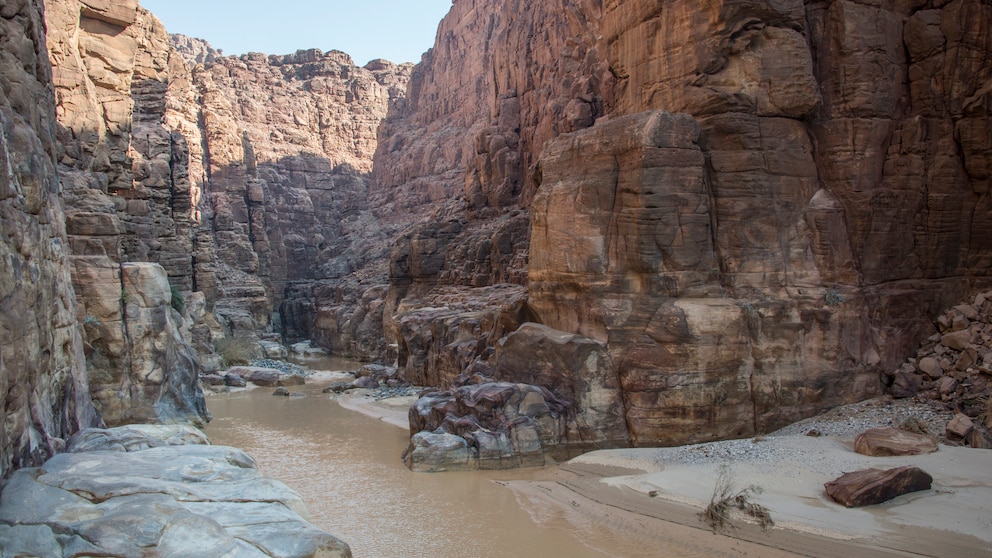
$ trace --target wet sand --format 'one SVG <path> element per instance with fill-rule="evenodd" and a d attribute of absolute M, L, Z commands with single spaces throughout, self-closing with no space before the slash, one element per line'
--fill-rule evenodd
<path fill-rule="evenodd" d="M 541 470 L 533 479 L 497 481 L 514 492 L 518 500 L 537 523 L 553 527 L 567 524 L 579 542 L 613 556 L 636 557 L 679 553 L 683 556 L 848 556 L 855 557 L 924 556 L 957 557 L 992 556 L 992 451 L 944 446 L 934 454 L 909 457 L 866 457 L 853 452 L 853 439 L 834 436 L 773 435 L 756 440 L 742 440 L 673 448 L 610 450 L 589 453 L 558 466 Z M 822 485 L 846 472 L 869 467 L 890 468 L 908 464 L 917 465 L 935 477 L 932 490 L 902 496 L 881 505 L 849 510 L 827 498 Z M 734 518 L 734 526 L 714 533 L 698 515 L 708 503 L 723 464 L 727 464 L 737 487 L 754 486 L 764 489 L 750 498 L 769 509 L 776 524 L 766 530 L 744 516 Z M 345 407 L 405 428 L 409 401 L 376 400 L 359 393 L 345 395 L 338 400 Z"/>

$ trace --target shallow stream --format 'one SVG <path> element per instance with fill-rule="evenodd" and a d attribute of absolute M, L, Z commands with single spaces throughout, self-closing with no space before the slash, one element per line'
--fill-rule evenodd
<path fill-rule="evenodd" d="M 307 397 L 275 397 L 270 387 L 208 397 L 208 405 L 214 419 L 205 430 L 214 444 L 240 447 L 255 458 L 262 473 L 280 480 L 301 494 L 310 512 L 313 523 L 348 542 L 356 558 L 423 557 L 484 557 L 565 556 L 576 558 L 607 556 L 577 543 L 566 522 L 544 517 L 540 526 L 519 505 L 513 491 L 493 481 L 532 478 L 539 470 L 431 474 L 409 472 L 399 458 L 408 441 L 408 431 L 353 411 L 346 410 L 321 391 L 323 386 L 318 383 L 291 389 Z M 354 361 L 330 360 L 309 364 L 316 369 L 347 370 L 359 367 Z"/>

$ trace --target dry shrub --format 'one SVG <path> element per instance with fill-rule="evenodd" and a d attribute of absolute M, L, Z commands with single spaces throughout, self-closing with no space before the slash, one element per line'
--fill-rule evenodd
<path fill-rule="evenodd" d="M 256 342 L 249 338 L 235 337 L 225 337 L 214 341 L 214 346 L 215 350 L 221 357 L 225 366 L 240 365 L 247 365 L 259 356 L 259 350 Z"/>
<path fill-rule="evenodd" d="M 714 532 L 727 527 L 735 527 L 731 517 L 732 510 L 736 508 L 748 516 L 753 518 L 765 529 L 774 524 L 769 511 L 766 507 L 750 501 L 750 495 L 759 494 L 763 491 L 760 487 L 753 485 L 738 489 L 729 466 L 722 464 L 709 505 L 699 514 L 711 527 Z"/>

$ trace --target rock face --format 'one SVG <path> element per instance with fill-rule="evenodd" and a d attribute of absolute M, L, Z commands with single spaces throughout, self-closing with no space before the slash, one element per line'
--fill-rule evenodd
<path fill-rule="evenodd" d="M 933 481 L 932 476 L 917 467 L 905 466 L 886 470 L 868 469 L 847 473 L 824 485 L 827 494 L 833 499 L 848 508 L 879 504 L 905 494 L 930 489 Z"/>
<path fill-rule="evenodd" d="M 306 522 L 307 512 L 300 496 L 281 483 L 261 476 L 250 456 L 234 448 L 205 445 L 206 440 L 190 427 L 145 427 L 81 432 L 70 452 L 56 456 L 41 467 L 20 470 L 11 478 L 0 495 L 0 530 L 5 554 L 24 556 L 66 556 L 93 555 L 142 556 L 351 557 L 348 545 Z"/>
<path fill-rule="evenodd" d="M 365 292 L 387 282 L 384 264 L 390 227 L 379 227 L 369 210 L 367 199 L 368 179 L 377 128 L 392 103 L 402 98 L 410 68 L 379 60 L 359 69 L 344 52 L 310 50 L 284 56 L 255 54 L 217 59 L 193 71 L 202 113 L 206 199 L 202 207 L 203 229 L 197 243 L 197 284 L 218 317 L 238 336 L 270 327 L 292 342 L 316 336 L 324 346 L 363 356 L 380 356 L 384 351 L 381 332 L 381 312 L 373 300 L 365 300 Z"/>
<path fill-rule="evenodd" d="M 5 418 L 0 425 L 0 484 L 17 468 L 38 465 L 64 447 L 65 440 L 81 428 L 101 423 L 90 400 L 83 358 L 83 343 L 76 323 L 75 312 L 77 303 L 70 278 L 69 246 L 65 228 L 65 213 L 60 193 L 62 186 L 56 174 L 56 127 L 50 67 L 46 51 L 41 1 L 6 2 L 0 9 L 0 170 L 0 255 L 0 395 L 0 414 Z"/>
<path fill-rule="evenodd" d="M 134 2 L 65 1 L 48 3 L 46 17 L 58 119 L 59 173 L 63 180 L 67 206 L 66 227 L 69 236 L 74 285 L 79 301 L 76 311 L 84 334 L 86 360 L 94 400 L 104 420 L 111 424 L 147 421 L 202 421 L 208 418 L 196 380 L 200 367 L 184 317 L 174 310 L 185 306 L 173 297 L 190 296 L 193 285 L 193 240 L 199 187 L 190 182 L 189 144 L 196 144 L 196 110 L 184 104 L 191 96 L 187 70 L 179 58 L 169 56 L 168 37 L 162 24 Z"/>
<path fill-rule="evenodd" d="M 528 285 L 528 319 L 605 344 L 619 380 L 619 395 L 632 444 L 676 444 L 764 432 L 835 405 L 881 393 L 880 372 L 897 368 L 940 311 L 988 285 L 990 147 L 988 116 L 992 100 L 992 5 L 979 0 L 940 3 L 770 2 L 561 2 L 535 5 L 514 0 L 486 3 L 459 0 L 442 23 L 435 47 L 414 71 L 407 101 L 384 125 L 374 166 L 373 201 L 398 213 L 431 204 L 439 209 L 400 241 L 392 257 L 392 278 L 386 330 L 402 359 L 409 343 L 387 322 L 427 306 L 440 290 L 458 288 L 470 299 L 473 286 L 508 280 Z M 505 243 L 506 253 L 480 231 L 500 232 L 513 214 L 532 214 L 529 245 Z M 433 340 L 451 338 L 440 319 L 431 328 Z M 526 281 L 515 272 L 528 260 Z M 457 375 L 452 371 L 439 376 L 450 384 Z"/>

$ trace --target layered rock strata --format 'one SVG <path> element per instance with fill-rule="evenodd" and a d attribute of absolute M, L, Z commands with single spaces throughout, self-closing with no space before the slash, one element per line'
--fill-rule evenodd
<path fill-rule="evenodd" d="M 392 105 L 402 98 L 410 68 L 376 59 L 361 69 L 343 52 L 310 50 L 284 56 L 255 54 L 217 59 L 195 69 L 194 78 L 202 109 L 206 200 L 201 209 L 205 229 L 197 246 L 197 287 L 204 292 L 216 315 L 239 335 L 270 327 L 292 342 L 315 337 L 325 346 L 360 356 L 382 356 L 381 312 L 365 293 L 386 284 L 384 258 L 392 228 L 381 227 L 370 212 L 367 200 L 368 178 L 378 125 Z"/>
<path fill-rule="evenodd" d="M 56 173 L 56 122 L 50 67 L 45 46 L 43 8 L 40 1 L 6 2 L 0 9 L 0 232 L 0 390 L 0 476 L 1 484 L 14 469 L 38 465 L 64 447 L 66 439 L 81 428 L 101 424 L 90 399 L 83 355 L 83 342 L 74 316 L 77 302 L 70 277 L 69 245 L 65 227 L 65 213 L 60 193 L 62 186 Z"/>
<path fill-rule="evenodd" d="M 674 444 L 763 432 L 835 405 L 880 393 L 880 372 L 894 369 L 931 329 L 938 311 L 988 285 L 990 148 L 989 119 L 992 58 L 992 4 L 979 0 L 891 3 L 823 2 L 565 2 L 536 5 L 509 0 L 484 5 L 464 0 L 455 2 L 432 50 L 414 72 L 406 105 L 385 123 L 375 162 L 373 199 L 386 208 L 419 207 L 452 198 L 394 250 L 389 311 L 431 307 L 438 291 L 457 287 L 466 299 L 491 268 L 528 259 L 529 287 L 528 311 L 545 326 L 604 342 L 613 362 L 632 444 Z M 517 210 L 533 214 L 529 247 L 513 246 L 514 256 L 498 259 L 479 233 Z M 406 338 L 386 327 L 400 354 L 414 354 Z M 449 386 L 460 372 L 446 367 L 436 377 Z M 433 326 L 431 338 L 446 342 L 443 320 Z M 424 372 L 408 365 L 408 379 L 417 383 Z M 465 254 L 484 254 L 467 264 L 458 258 Z"/>
<path fill-rule="evenodd" d="M 161 23 L 135 2 L 65 1 L 48 3 L 46 17 L 58 120 L 59 172 L 65 186 L 66 224 L 73 267 L 73 282 L 79 302 L 76 312 L 84 335 L 86 364 L 90 374 L 90 387 L 101 415 L 111 425 L 139 421 L 202 421 L 208 418 L 196 380 L 201 367 L 184 319 L 175 309 L 185 309 L 180 297 L 191 299 L 194 282 L 193 253 L 199 186 L 191 182 L 190 145 L 198 146 L 197 111 L 193 108 L 188 70 L 180 58 L 170 55 L 167 33 Z"/>

